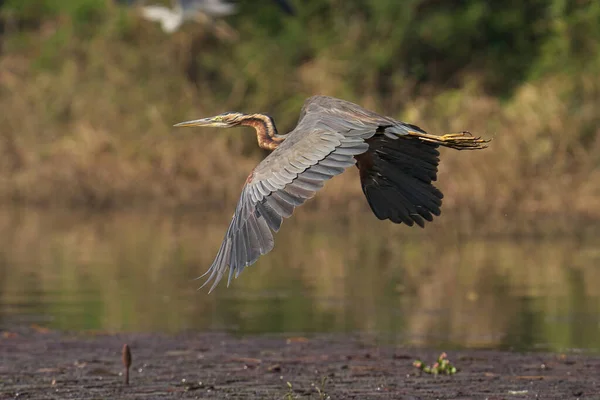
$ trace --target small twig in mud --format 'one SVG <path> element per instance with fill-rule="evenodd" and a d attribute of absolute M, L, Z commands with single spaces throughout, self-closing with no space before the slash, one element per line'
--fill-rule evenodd
<path fill-rule="evenodd" d="M 129 372 L 132 361 L 132 358 L 129 346 L 126 344 L 124 344 L 122 350 L 122 361 L 125 369 L 124 376 L 124 383 L 129 386 Z"/>
<path fill-rule="evenodd" d="M 420 360 L 415 360 L 412 365 L 424 372 L 430 374 L 438 375 L 439 374 L 452 375 L 457 372 L 457 368 L 451 364 L 451 362 L 447 359 L 447 355 L 444 351 L 438 358 L 437 362 L 431 366 L 427 366 Z"/>

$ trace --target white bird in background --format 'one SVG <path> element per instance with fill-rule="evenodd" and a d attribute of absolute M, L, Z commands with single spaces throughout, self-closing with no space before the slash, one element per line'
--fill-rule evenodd
<path fill-rule="evenodd" d="M 193 20 L 205 23 L 207 19 L 224 17 L 235 13 L 237 9 L 237 5 L 223 0 L 173 0 L 174 6 L 172 9 L 163 6 L 153 5 L 141 7 L 141 14 L 143 18 L 151 21 L 160 22 L 163 30 L 168 33 L 172 33 L 178 30 L 181 25 L 187 20 Z M 294 10 L 288 0 L 273 0 L 286 13 L 290 15 L 294 15 Z M 137 0 L 117 0 L 117 2 L 132 5 Z"/>
<path fill-rule="evenodd" d="M 152 21 L 160 22 L 163 30 L 167 33 L 172 33 L 178 30 L 185 20 L 195 20 L 203 15 L 217 18 L 234 14 L 236 10 L 236 6 L 232 3 L 228 3 L 222 0 L 176 0 L 173 10 L 163 6 L 141 6 L 141 15 L 146 19 Z"/>

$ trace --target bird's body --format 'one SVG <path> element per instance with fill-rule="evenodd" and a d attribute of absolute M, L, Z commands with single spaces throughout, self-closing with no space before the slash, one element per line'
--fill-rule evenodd
<path fill-rule="evenodd" d="M 291 216 L 293 210 L 315 194 L 327 180 L 355 164 L 359 168 L 362 189 L 374 214 L 380 219 L 389 219 L 393 222 L 424 226 L 424 222 L 440 214 L 442 194 L 431 182 L 437 180 L 438 149 L 439 145 L 456 149 L 482 149 L 487 141 L 472 136 L 467 132 L 442 136 L 430 135 L 418 127 L 370 111 L 350 102 L 326 96 L 315 96 L 306 100 L 301 112 L 297 126 L 288 135 L 278 135 L 273 119 L 263 114 L 225 113 L 214 117 L 180 123 L 175 126 L 213 126 L 218 127 L 251 126 L 256 129 L 259 146 L 272 151 L 248 176 L 231 223 L 216 257 L 208 272 L 208 281 L 213 281 L 212 291 L 229 268 L 228 282 L 261 256 L 272 250 L 274 243 L 272 231 L 277 232 L 284 218 Z"/>

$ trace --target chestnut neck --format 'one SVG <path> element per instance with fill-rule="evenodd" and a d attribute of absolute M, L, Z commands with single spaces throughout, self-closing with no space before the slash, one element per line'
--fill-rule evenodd
<path fill-rule="evenodd" d="M 264 114 L 249 114 L 240 123 L 240 125 L 253 127 L 256 131 L 257 139 L 259 147 L 271 151 L 276 149 L 283 141 L 285 137 L 278 134 L 275 124 L 272 118 Z"/>

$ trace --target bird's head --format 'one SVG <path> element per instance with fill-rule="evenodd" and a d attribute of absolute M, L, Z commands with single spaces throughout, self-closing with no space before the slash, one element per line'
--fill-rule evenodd
<path fill-rule="evenodd" d="M 227 112 L 211 117 L 194 120 L 187 121 L 179 123 L 174 125 L 176 127 L 214 127 L 225 128 L 234 127 L 239 125 L 245 120 L 246 114 L 235 112 Z"/>

